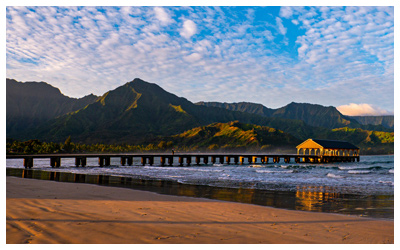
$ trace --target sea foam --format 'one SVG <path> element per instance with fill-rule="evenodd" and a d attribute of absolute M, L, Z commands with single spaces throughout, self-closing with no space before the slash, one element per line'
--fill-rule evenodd
<path fill-rule="evenodd" d="M 362 170 L 349 170 L 348 173 L 351 174 L 368 174 L 372 171 Z"/>
<path fill-rule="evenodd" d="M 329 173 L 325 176 L 332 178 L 345 178 L 343 176 L 332 174 L 334 173 Z"/>
<path fill-rule="evenodd" d="M 257 173 L 294 173 L 294 170 L 282 170 L 284 171 L 280 170 L 256 170 Z"/>

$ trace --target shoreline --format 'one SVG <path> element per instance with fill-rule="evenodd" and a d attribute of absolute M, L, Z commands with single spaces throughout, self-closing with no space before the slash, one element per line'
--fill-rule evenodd
<path fill-rule="evenodd" d="M 336 192 L 328 187 L 326 191 L 322 191 L 319 186 L 298 187 L 296 191 L 269 190 L 253 188 L 248 188 L 242 184 L 240 188 L 197 184 L 183 183 L 172 180 L 164 180 L 155 178 L 129 177 L 109 175 L 80 173 L 17 168 L 7 168 L 6 172 L 8 176 L 12 176 L 44 180 L 50 180 L 59 182 L 80 183 L 94 184 L 104 186 L 126 188 L 136 190 L 148 191 L 160 194 L 191 197 L 204 198 L 213 200 L 237 202 L 291 210 L 340 214 L 387 220 L 394 221 L 394 195 L 371 195 L 367 196 L 358 194 L 351 194 Z"/>
<path fill-rule="evenodd" d="M 183 243 L 187 244 L 226 243 L 238 244 L 243 243 L 265 244 L 272 243 L 302 244 L 319 243 L 379 243 L 394 243 L 394 221 L 366 218 L 337 214 L 289 210 L 241 203 L 180 196 L 158 194 L 153 192 L 116 187 L 110 187 L 80 183 L 70 183 L 23 178 L 7 176 L 7 243 L 145 243 Z"/>

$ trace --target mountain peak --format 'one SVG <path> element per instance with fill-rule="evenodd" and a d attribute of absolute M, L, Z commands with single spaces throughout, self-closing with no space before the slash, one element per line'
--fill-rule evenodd
<path fill-rule="evenodd" d="M 290 103 L 283 107 L 281 108 L 294 106 L 297 107 L 318 107 L 322 108 L 337 109 L 333 106 L 324 106 L 320 104 L 304 103 L 290 102 L 292 103 Z"/>
<path fill-rule="evenodd" d="M 151 83 L 143 80 L 139 78 L 135 78 L 131 81 L 126 83 L 129 85 L 132 84 L 145 84 L 152 85 L 156 85 L 158 84 Z"/>
<path fill-rule="evenodd" d="M 144 91 L 161 91 L 166 92 L 160 86 L 154 83 L 147 82 L 139 78 L 135 78 L 135 79 L 131 81 L 126 83 L 125 86 L 128 86 L 133 88 L 137 91 L 139 92 Z"/>

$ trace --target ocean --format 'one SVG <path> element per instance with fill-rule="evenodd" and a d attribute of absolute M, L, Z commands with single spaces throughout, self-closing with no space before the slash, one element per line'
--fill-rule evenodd
<path fill-rule="evenodd" d="M 332 163 L 325 164 L 311 163 L 291 163 L 245 164 L 241 165 L 227 164 L 205 164 L 186 166 L 160 166 L 159 159 L 155 159 L 154 166 L 142 166 L 139 158 L 134 158 L 133 166 L 121 166 L 119 158 L 111 158 L 111 165 L 106 167 L 98 167 L 98 158 L 87 158 L 87 167 L 75 167 L 75 159 L 62 159 L 60 168 L 50 168 L 49 159 L 34 159 L 34 167 L 30 170 L 24 170 L 22 159 L 6 159 L 7 175 L 11 175 L 23 177 L 108 185 L 154 191 L 160 193 L 200 197 L 270 206 L 280 208 L 310 211 L 336 213 L 386 219 L 394 219 L 394 155 L 385 156 L 360 156 L 360 162 Z"/>

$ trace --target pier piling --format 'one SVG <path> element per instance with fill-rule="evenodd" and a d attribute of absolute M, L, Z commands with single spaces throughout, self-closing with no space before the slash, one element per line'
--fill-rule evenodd
<path fill-rule="evenodd" d="M 168 165 L 171 166 L 173 165 L 173 157 L 171 156 L 169 157 L 168 158 Z"/>
<path fill-rule="evenodd" d="M 104 165 L 104 159 L 101 155 L 98 159 L 98 161 L 99 167 L 103 167 Z"/>
<path fill-rule="evenodd" d="M 7 155 L 6 159 L 23 159 L 23 167 L 32 169 L 34 158 L 46 158 L 50 160 L 50 166 L 54 168 L 61 166 L 61 158 L 74 158 L 76 167 L 86 167 L 87 158 L 98 158 L 98 166 L 102 167 L 106 166 L 110 166 L 112 157 L 119 157 L 120 159 L 121 166 L 128 164 L 130 167 L 133 163 L 133 157 L 141 158 L 141 163 L 143 166 L 147 164 L 152 166 L 154 163 L 154 157 L 160 157 L 160 165 L 163 166 L 167 165 L 172 166 L 174 162 L 174 157 L 178 157 L 179 166 L 183 166 L 185 160 L 188 166 L 191 166 L 193 156 L 196 164 L 197 165 L 205 164 L 206 166 L 209 162 L 213 164 L 218 163 L 223 164 L 225 163 L 238 165 L 258 163 L 267 164 L 270 157 L 274 163 L 279 163 L 281 159 L 286 163 L 290 163 L 292 159 L 296 163 L 307 163 L 318 164 L 336 162 L 360 162 L 360 155 L 319 155 L 293 154 L 281 155 L 245 154 L 226 154 L 221 153 L 215 154 L 205 154 L 198 153 L 194 154 L 180 154 L 175 156 L 168 154 L 136 154 L 132 155 L 118 154 L 71 154 L 31 155 Z"/>
<path fill-rule="evenodd" d="M 28 158 L 24 158 L 24 167 L 27 168 L 32 168 L 33 166 L 33 158 L 31 157 L 26 157 Z"/>
<path fill-rule="evenodd" d="M 215 164 L 216 162 L 216 157 L 215 156 L 211 156 L 211 160 L 212 164 Z"/>
<path fill-rule="evenodd" d="M 189 157 L 186 157 L 187 166 L 190 166 L 191 162 L 191 156 L 187 156 Z"/>
<path fill-rule="evenodd" d="M 127 164 L 130 166 L 134 165 L 133 164 L 133 157 L 127 157 Z"/>
<path fill-rule="evenodd" d="M 51 157 L 50 160 L 50 165 L 53 169 L 55 166 L 55 157 Z"/>
<path fill-rule="evenodd" d="M 81 162 L 81 158 L 77 157 L 75 159 L 75 166 L 78 167 L 80 166 Z"/>
<path fill-rule="evenodd" d="M 75 157 L 75 166 L 77 167 L 81 167 L 79 166 L 84 167 L 86 166 L 86 157 Z"/>
<path fill-rule="evenodd" d="M 110 166 L 111 160 L 110 161 L 110 157 L 107 156 L 103 158 L 105 159 L 105 161 L 104 165 L 106 166 Z"/>
<path fill-rule="evenodd" d="M 160 158 L 160 162 L 161 166 L 165 166 L 165 157 L 161 156 Z"/>
<path fill-rule="evenodd" d="M 141 157 L 141 163 L 143 167 L 146 163 L 146 158 L 145 157 Z"/>
<path fill-rule="evenodd" d="M 179 166 L 183 166 L 183 157 L 181 156 L 179 156 L 178 160 Z"/>
<path fill-rule="evenodd" d="M 121 158 L 120 164 L 121 162 L 121 166 L 125 166 L 127 158 L 123 156 Z"/>
<path fill-rule="evenodd" d="M 82 157 L 81 160 L 81 166 L 84 167 L 86 166 L 87 162 L 87 158 L 86 157 Z"/>

